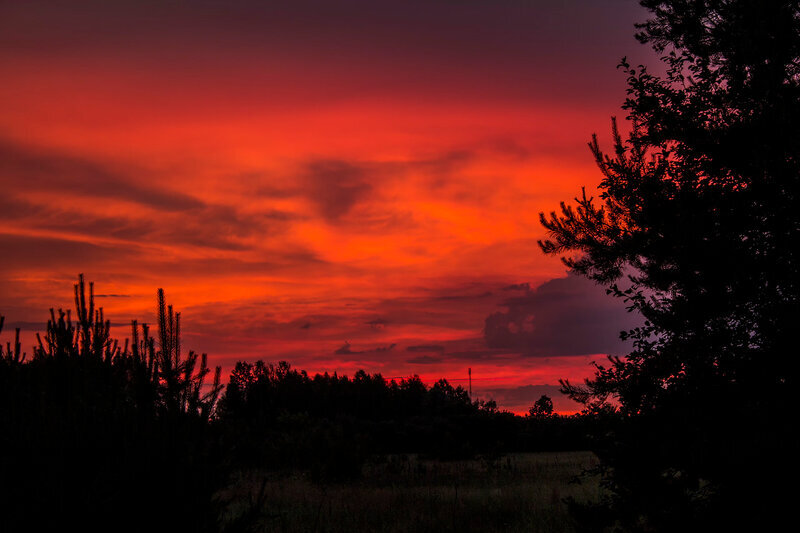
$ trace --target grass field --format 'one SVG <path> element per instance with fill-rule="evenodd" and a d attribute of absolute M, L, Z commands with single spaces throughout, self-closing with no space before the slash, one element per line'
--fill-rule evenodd
<path fill-rule="evenodd" d="M 224 495 L 230 503 L 226 517 L 232 526 L 236 517 L 251 512 L 256 531 L 293 532 L 517 532 L 571 532 L 573 528 L 562 499 L 570 496 L 579 501 L 598 499 L 600 488 L 596 479 L 588 479 L 579 484 L 569 482 L 584 469 L 596 464 L 596 457 L 589 452 L 562 452 L 556 453 L 514 454 L 491 460 L 483 459 L 447 462 L 423 460 L 413 456 L 391 456 L 378 458 L 364 466 L 362 479 L 348 483 L 314 483 L 304 475 L 281 476 L 251 472 L 241 475 Z"/>

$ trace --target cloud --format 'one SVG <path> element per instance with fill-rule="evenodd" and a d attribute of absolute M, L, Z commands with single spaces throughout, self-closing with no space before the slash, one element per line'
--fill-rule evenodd
<path fill-rule="evenodd" d="M 423 365 L 432 364 L 440 364 L 443 360 L 442 358 L 427 356 L 419 356 L 412 358 L 406 360 L 406 363 L 414 365 L 417 364 Z"/>
<path fill-rule="evenodd" d="M 351 349 L 351 346 L 349 342 L 345 342 L 341 347 L 334 351 L 334 354 L 339 355 L 345 355 L 362 354 L 383 352 L 387 352 L 392 350 L 396 347 L 396 343 L 393 343 L 387 346 L 382 346 L 370 349 L 364 350 L 360 350 L 356 351 Z"/>
<path fill-rule="evenodd" d="M 410 295 L 379 300 L 371 303 L 369 310 L 376 314 L 395 331 L 413 326 L 441 328 L 445 330 L 456 329 L 479 333 L 481 321 L 487 309 L 491 309 L 496 302 L 492 299 L 493 293 L 488 289 L 491 284 L 483 282 L 472 282 L 454 283 L 451 279 L 431 280 L 427 287 L 416 287 L 408 291 Z M 436 287 L 441 283 L 450 285 Z"/>
<path fill-rule="evenodd" d="M 124 165 L 64 154 L 56 150 L 25 147 L 0 139 L 0 179 L 5 193 L 0 200 L 0 220 L 19 227 L 80 236 L 93 240 L 99 238 L 153 244 L 179 245 L 228 251 L 241 251 L 251 249 L 250 239 L 280 236 L 299 215 L 281 209 L 267 208 L 245 212 L 242 204 L 229 205 L 204 201 L 181 192 L 165 190 L 163 184 L 166 178 L 160 171 L 136 169 Z"/>
<path fill-rule="evenodd" d="M 637 316 L 627 312 L 622 302 L 606 294 L 604 289 L 593 282 L 582 277 L 571 275 L 564 278 L 553 279 L 532 290 L 524 285 L 511 286 L 524 294 L 506 300 L 503 304 L 507 311 L 494 313 L 485 318 L 484 337 L 489 348 L 518 350 L 531 357 L 625 352 L 627 346 L 619 338 L 619 331 L 631 329 L 640 323 Z"/>
<path fill-rule="evenodd" d="M 61 192 L 67 196 L 76 195 L 132 202 L 167 211 L 183 211 L 204 206 L 203 202 L 189 195 L 159 187 L 143 186 L 134 175 L 143 169 L 128 168 L 64 153 L 57 150 L 27 147 L 0 138 L 0 179 L 5 184 L 17 184 L 15 188 L 18 192 L 36 189 L 56 193 Z"/>
<path fill-rule="evenodd" d="M 493 294 L 491 291 L 487 291 L 479 294 L 452 295 L 444 295 L 433 298 L 437 300 L 447 301 L 470 300 L 483 299 L 491 297 Z"/>
<path fill-rule="evenodd" d="M 266 172 L 254 172 L 245 175 L 243 179 L 250 184 L 260 178 L 266 182 L 252 187 L 262 196 L 275 199 L 304 198 L 310 202 L 318 216 L 330 224 L 349 224 L 350 229 L 366 232 L 407 231 L 418 224 L 413 211 L 409 209 L 414 200 L 427 197 L 433 198 L 438 202 L 444 201 L 484 205 L 487 195 L 494 194 L 494 183 L 483 186 L 471 181 L 465 184 L 464 174 L 483 157 L 494 161 L 507 157 L 494 141 L 485 141 L 463 148 L 446 150 L 404 159 L 374 159 L 316 158 L 299 161 L 289 175 L 282 178 Z M 402 190 L 399 195 L 408 194 L 409 184 L 414 192 L 414 199 L 402 196 L 406 203 L 398 205 L 398 189 Z"/>
<path fill-rule="evenodd" d="M 346 343 L 332 353 L 339 355 L 347 355 L 357 353 L 362 353 L 360 352 L 355 352 L 351 349 L 350 345 L 351 346 L 349 342 L 344 342 Z"/>
<path fill-rule="evenodd" d="M 317 160 L 308 162 L 305 169 L 304 176 L 307 186 L 306 194 L 316 205 L 321 215 L 329 221 L 335 222 L 350 211 L 357 203 L 365 198 L 373 188 L 367 178 L 365 170 L 362 166 L 339 160 Z"/>
<path fill-rule="evenodd" d="M 34 203 L 21 198 L 10 196 L 0 200 L 0 219 L 16 225 L 24 224 L 26 228 L 79 235 L 89 239 L 97 238 L 155 244 L 185 245 L 194 247 L 233 251 L 250 249 L 249 244 L 245 242 L 250 236 L 275 233 L 287 224 L 280 218 L 275 218 L 274 213 L 242 214 L 230 206 L 214 205 L 205 205 L 179 213 L 165 212 L 145 218 L 134 210 L 120 210 L 121 215 L 109 216 L 93 211 L 107 206 L 102 201 L 95 206 L 74 207 L 66 203 Z"/>
<path fill-rule="evenodd" d="M 380 319 L 375 319 L 367 322 L 365 323 L 368 325 L 373 329 L 376 330 L 384 330 L 388 324 L 386 320 Z"/>
<path fill-rule="evenodd" d="M 0 233 L 0 250 L 13 250 L 13 253 L 6 253 L 0 265 L 0 271 L 9 271 L 42 268 L 46 266 L 51 269 L 55 266 L 57 270 L 72 272 L 82 271 L 84 266 L 105 263 L 112 260 L 124 260 L 131 257 L 131 252 L 124 247 L 120 246 L 94 244 L 82 241 L 51 237 L 46 237 Z"/>
<path fill-rule="evenodd" d="M 38 332 L 45 331 L 47 326 L 47 322 L 37 321 L 14 321 L 5 323 L 4 331 L 6 329 L 12 332 L 15 328 L 19 328 L 22 331 L 34 331 Z"/>
<path fill-rule="evenodd" d="M 512 350 L 494 349 L 485 349 L 483 350 L 467 350 L 447 353 L 447 357 L 453 359 L 464 361 L 480 361 L 495 360 L 503 358 L 509 358 L 514 359 L 518 357 L 517 352 Z"/>
<path fill-rule="evenodd" d="M 410 352 L 429 352 L 442 353 L 445 351 L 445 347 L 441 345 L 418 345 L 416 346 L 409 346 L 405 349 Z"/>
<path fill-rule="evenodd" d="M 373 351 L 378 352 L 392 351 L 397 345 L 396 343 L 393 343 L 387 346 L 375 348 Z"/>
<path fill-rule="evenodd" d="M 171 276 L 181 277 L 188 276 L 198 276 L 204 280 L 213 279 L 218 276 L 228 278 L 232 277 L 264 275 L 266 273 L 276 274 L 280 273 L 289 276 L 311 276 L 346 270 L 326 262 L 313 253 L 302 249 L 279 250 L 264 254 L 269 260 L 242 258 L 235 256 L 222 257 L 218 256 L 186 257 L 177 262 L 168 256 L 142 257 L 137 262 L 143 268 L 158 272 L 169 272 Z"/>

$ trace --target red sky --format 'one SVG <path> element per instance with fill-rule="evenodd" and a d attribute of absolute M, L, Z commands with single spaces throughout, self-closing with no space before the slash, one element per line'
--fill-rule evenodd
<path fill-rule="evenodd" d="M 117 337 L 126 337 L 129 319 L 152 320 L 158 286 L 182 314 L 185 347 L 204 352 L 227 370 L 238 359 L 286 360 L 311 372 L 365 370 L 391 376 L 462 379 L 472 367 L 475 393 L 513 411 L 523 411 L 545 392 L 563 412 L 576 408 L 556 393 L 558 378 L 580 379 L 592 373 L 588 363 L 606 353 L 625 353 L 616 332 L 631 323 L 622 306 L 539 251 L 535 241 L 544 235 L 537 218 L 601 179 L 585 143 L 594 131 L 608 142 L 611 115 L 624 116 L 625 76 L 615 68 L 622 56 L 654 64 L 651 53 L 635 41 L 633 24 L 647 16 L 633 1 L 480 0 L 374 1 L 44 1 L 0 2 L 0 245 L 0 311 L 9 328 L 22 327 L 28 352 L 51 307 L 70 307 L 71 287 L 80 271 L 93 281 Z"/>

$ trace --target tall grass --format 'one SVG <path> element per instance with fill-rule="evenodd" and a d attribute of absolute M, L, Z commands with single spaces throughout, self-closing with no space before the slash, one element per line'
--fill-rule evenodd
<path fill-rule="evenodd" d="M 558 453 L 514 454 L 499 458 L 444 462 L 399 455 L 376 457 L 365 466 L 361 480 L 345 484 L 319 484 L 302 475 L 279 476 L 251 471 L 242 473 L 224 495 L 229 502 L 225 517 L 228 525 L 235 525 L 238 517 L 246 515 L 251 519 L 257 514 L 254 531 L 295 532 L 338 532 L 342 531 L 399 532 L 532 532 L 571 532 L 575 530 L 563 499 L 569 497 L 585 502 L 598 500 L 601 490 L 597 479 L 585 479 L 580 485 L 571 481 L 585 469 L 594 466 L 597 460 L 591 452 L 566 452 Z"/>

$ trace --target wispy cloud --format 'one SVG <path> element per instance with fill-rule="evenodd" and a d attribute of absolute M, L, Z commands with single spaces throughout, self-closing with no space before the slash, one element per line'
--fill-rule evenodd
<path fill-rule="evenodd" d="M 17 189 L 46 191 L 52 194 L 61 194 L 66 198 L 76 195 L 86 197 L 131 202 L 166 211 L 183 211 L 204 206 L 203 202 L 187 194 L 177 191 L 170 191 L 162 182 L 161 187 L 141 186 L 141 179 L 135 175 L 146 170 L 135 168 L 123 168 L 50 149 L 27 147 L 0 138 L 0 177 L 4 184 L 17 184 Z"/>

